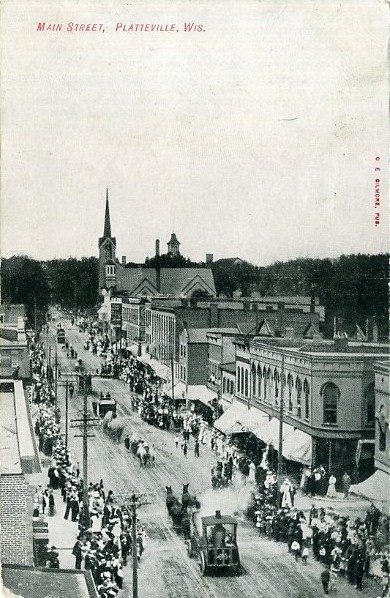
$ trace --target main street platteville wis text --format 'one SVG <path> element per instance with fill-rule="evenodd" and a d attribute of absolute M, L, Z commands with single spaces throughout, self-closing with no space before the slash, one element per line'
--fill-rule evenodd
<path fill-rule="evenodd" d="M 112 26 L 107 26 L 102 23 L 77 23 L 73 22 L 61 23 L 51 23 L 44 21 L 39 21 L 36 26 L 37 32 L 54 32 L 105 33 L 106 31 L 138 33 L 144 32 L 149 33 L 165 32 L 170 33 L 175 32 L 198 33 L 206 31 L 205 25 L 201 23 L 189 22 L 185 22 L 181 24 L 171 23 L 128 23 L 118 22 Z"/>

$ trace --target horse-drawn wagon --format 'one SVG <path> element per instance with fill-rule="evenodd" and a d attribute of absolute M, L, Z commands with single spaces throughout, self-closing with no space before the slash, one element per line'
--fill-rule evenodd
<path fill-rule="evenodd" d="M 104 396 L 102 392 L 98 398 L 95 397 L 92 402 L 92 405 L 95 416 L 100 416 L 98 417 L 103 418 L 108 412 L 112 412 L 113 417 L 116 417 L 116 413 L 117 407 L 116 401 L 108 394 Z"/>
<path fill-rule="evenodd" d="M 202 575 L 206 575 L 212 572 L 231 572 L 238 575 L 241 571 L 239 552 L 237 542 L 237 521 L 234 517 L 227 515 L 221 515 L 221 512 L 217 510 L 214 516 L 209 516 L 201 517 L 199 511 L 192 513 L 190 538 L 186 541 L 188 552 L 191 557 L 197 557 L 200 569 Z"/>

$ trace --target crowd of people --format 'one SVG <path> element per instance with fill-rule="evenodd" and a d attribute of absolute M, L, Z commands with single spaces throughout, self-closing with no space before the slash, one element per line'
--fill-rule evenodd
<path fill-rule="evenodd" d="M 130 353 L 120 360 L 111 350 L 108 338 L 103 335 L 90 333 L 84 348 L 100 355 L 106 355 L 106 361 L 101 372 L 123 379 L 129 386 L 132 409 L 148 423 L 166 430 L 175 430 L 176 448 L 180 446 L 185 456 L 190 445 L 197 457 L 202 444 L 207 446 L 216 453 L 216 462 L 211 471 L 212 487 L 219 488 L 233 484 L 235 472 L 241 472 L 255 489 L 248 514 L 261 534 L 279 542 L 285 542 L 289 553 L 304 565 L 310 557 L 317 560 L 325 567 L 321 577 L 325 594 L 338 576 L 344 576 L 358 589 L 362 589 L 364 576 L 380 578 L 384 597 L 389 590 L 389 518 L 372 505 L 363 519 L 339 515 L 330 505 L 320 509 L 313 506 L 308 514 L 294 507 L 297 488 L 293 479 L 279 480 L 268 464 L 268 447 L 264 450 L 261 462 L 257 462 L 240 447 L 193 411 L 187 412 L 184 407 L 164 393 L 162 382 L 149 365 L 143 363 Z M 80 532 L 73 550 L 77 569 L 83 565 L 92 572 L 100 595 L 105 598 L 116 595 L 120 588 L 124 565 L 132 548 L 130 530 L 131 517 L 126 509 L 119 508 L 111 491 L 105 496 L 103 482 L 89 486 L 91 525 L 87 530 L 80 524 Z M 59 436 L 59 415 L 55 413 L 52 394 L 43 384 L 39 374 L 43 364 L 42 352 L 38 351 L 33 362 L 33 372 L 39 380 L 35 384 L 40 413 L 36 428 L 42 449 L 55 460 L 48 487 L 54 489 L 57 477 L 66 505 L 65 513 L 75 521 L 82 521 L 82 484 L 78 467 L 71 466 Z M 320 466 L 316 468 L 304 467 L 299 487 L 304 495 L 334 498 L 336 480 Z M 144 547 L 144 530 L 137 524 L 137 551 L 139 558 Z M 344 496 L 348 497 L 351 480 L 346 472 L 342 480 Z M 125 445 L 129 451 L 136 441 L 140 447 L 140 439 L 126 436 Z M 55 556 L 50 556 L 48 562 L 55 563 Z"/>
<path fill-rule="evenodd" d="M 131 510 L 125 506 L 120 506 L 111 489 L 106 495 L 102 479 L 99 483 L 90 483 L 88 490 L 88 514 L 83 513 L 83 484 L 78 463 L 72 464 L 69 451 L 65 447 L 60 431 L 60 415 L 54 404 L 54 395 L 49 383 L 45 363 L 45 352 L 43 344 L 37 343 L 32 348 L 31 354 L 33 378 L 32 400 L 38 407 L 35 424 L 35 431 L 39 440 L 40 450 L 51 459 L 48 471 L 48 483 L 45 489 L 39 484 L 34 495 L 34 517 L 53 516 L 55 511 L 54 491 L 59 490 L 64 504 L 64 519 L 78 522 L 79 532 L 72 551 L 75 558 L 75 568 L 90 570 L 95 582 L 99 596 L 108 598 L 116 596 L 123 584 L 123 568 L 127 563 L 128 556 L 136 549 L 138 561 L 145 548 L 146 536 L 145 529 L 137 518 L 136 525 L 136 547 L 132 545 L 131 529 L 132 521 Z M 40 554 L 36 564 L 59 569 L 59 554 L 55 545 Z"/>
<path fill-rule="evenodd" d="M 280 485 L 274 472 L 268 470 L 263 472 L 261 481 L 258 485 L 248 512 L 260 534 L 266 536 L 275 541 L 287 543 L 288 551 L 305 565 L 311 553 L 330 573 L 323 576 L 324 591 L 339 576 L 345 576 L 357 589 L 361 590 L 364 576 L 375 577 L 382 581 L 383 596 L 387 596 L 389 581 L 389 519 L 372 504 L 364 519 L 339 515 L 331 506 L 317 508 L 313 505 L 308 515 L 294 507 L 294 486 L 289 479 L 285 478 Z"/>

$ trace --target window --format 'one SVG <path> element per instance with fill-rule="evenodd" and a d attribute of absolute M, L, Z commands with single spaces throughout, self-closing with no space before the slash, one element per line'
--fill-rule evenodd
<path fill-rule="evenodd" d="M 323 405 L 323 420 L 324 424 L 337 424 L 337 411 L 338 401 L 340 397 L 340 392 L 338 387 L 332 382 L 329 382 L 324 385 L 322 389 Z"/>
<path fill-rule="evenodd" d="M 257 370 L 257 382 L 258 384 L 257 395 L 260 399 L 261 395 L 261 389 L 262 375 L 262 371 L 260 367 L 260 365 L 258 365 Z"/>
<path fill-rule="evenodd" d="M 366 389 L 364 394 L 365 398 L 366 411 L 367 425 L 371 426 L 375 424 L 375 398 L 374 383 L 370 383 Z"/>
<path fill-rule="evenodd" d="M 263 379 L 264 397 L 265 402 L 267 399 L 267 372 L 265 367 L 264 365 L 263 372 Z"/>
<path fill-rule="evenodd" d="M 279 374 L 275 368 L 274 373 L 274 393 L 275 399 L 277 399 L 279 395 L 279 386 L 280 378 Z"/>
<path fill-rule="evenodd" d="M 301 407 L 302 387 L 302 383 L 299 377 L 297 377 L 295 386 L 296 388 L 297 408 L 297 416 L 301 418 Z"/>
<path fill-rule="evenodd" d="M 241 395 L 244 395 L 244 387 L 245 389 L 244 382 L 244 370 L 241 366 L 241 386 L 240 391 Z"/>
<path fill-rule="evenodd" d="M 293 379 L 291 374 L 288 374 L 287 378 L 288 394 L 288 408 L 289 412 L 292 412 L 293 406 L 292 399 L 292 395 Z"/>
<path fill-rule="evenodd" d="M 246 368 L 245 373 L 245 390 L 244 394 L 247 398 L 249 395 L 249 390 L 248 386 L 249 380 L 248 370 Z"/>
<path fill-rule="evenodd" d="M 237 386 L 238 392 L 240 392 L 241 384 L 241 375 L 240 366 L 238 366 L 237 369 Z"/>
<path fill-rule="evenodd" d="M 234 393 L 234 383 L 235 382 L 231 381 L 230 386 L 230 391 L 233 396 Z"/>
<path fill-rule="evenodd" d="M 226 391 L 226 379 L 227 378 L 223 377 L 223 392 L 225 395 Z"/>
<path fill-rule="evenodd" d="M 383 405 L 382 405 L 379 411 L 378 419 L 379 435 L 379 441 L 378 445 L 379 451 L 384 452 L 386 449 L 386 429 L 387 423 L 386 425 L 385 409 Z"/>
<path fill-rule="evenodd" d="M 256 371 L 256 367 L 254 363 L 252 363 L 252 395 L 255 396 L 256 396 L 257 392 L 257 386 Z"/>
<path fill-rule="evenodd" d="M 304 399 L 305 411 L 305 419 L 309 419 L 310 415 L 310 390 L 309 385 L 306 378 L 305 378 L 303 386 Z"/>

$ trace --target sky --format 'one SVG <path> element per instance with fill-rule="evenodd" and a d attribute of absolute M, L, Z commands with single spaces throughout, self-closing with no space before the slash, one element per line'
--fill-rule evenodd
<path fill-rule="evenodd" d="M 3 0 L 1 20 L 2 75 L 1 255 L 26 254 L 37 259 L 97 255 L 97 239 L 103 232 L 105 193 L 109 189 L 112 231 L 117 240 L 117 255 L 136 262 L 153 255 L 155 239 L 159 237 L 163 253 L 173 229 L 180 241 L 182 254 L 194 260 L 204 260 L 207 252 L 215 258 L 237 256 L 259 265 L 300 257 L 332 257 L 352 253 L 380 253 L 388 250 L 388 185 L 386 177 L 388 138 L 386 51 L 388 4 L 381 0 L 309 1 L 254 0 L 121 2 L 74 0 L 38 1 L 28 0 Z M 174 31 L 130 31 L 131 24 L 157 24 Z M 75 31 L 75 24 L 96 24 L 97 31 Z M 202 25 L 202 31 L 184 32 L 184 22 Z M 379 178 L 380 206 L 375 207 L 375 180 Z M 61 31 L 46 30 L 49 24 L 62 24 Z M 37 24 L 45 22 L 45 31 L 37 31 Z"/>

